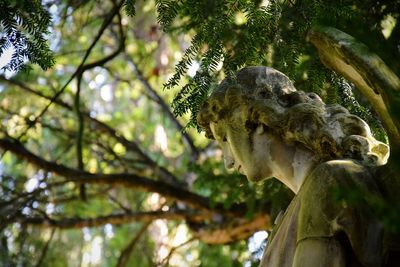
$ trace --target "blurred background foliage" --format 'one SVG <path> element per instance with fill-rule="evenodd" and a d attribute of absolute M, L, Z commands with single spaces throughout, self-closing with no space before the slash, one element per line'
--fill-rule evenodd
<path fill-rule="evenodd" d="M 375 113 L 350 83 L 322 65 L 315 49 L 306 40 L 306 33 L 312 25 L 322 23 L 337 27 L 358 38 L 376 51 L 395 72 L 399 73 L 399 3 L 395 1 L 290 1 L 228 0 L 207 1 L 179 0 L 96 1 L 66 0 L 26 1 L 0 0 L 0 51 L 2 72 L 0 78 L 1 157 L 0 166 L 0 263 L 6 266 L 257 266 L 266 238 L 275 218 L 289 203 L 293 195 L 286 187 L 274 180 L 252 185 L 243 175 L 225 172 L 221 150 L 192 127 L 199 105 L 219 81 L 245 65 L 265 65 L 275 67 L 288 75 L 299 89 L 317 92 L 328 103 L 340 103 L 369 123 L 378 139 L 387 142 L 387 137 Z"/>

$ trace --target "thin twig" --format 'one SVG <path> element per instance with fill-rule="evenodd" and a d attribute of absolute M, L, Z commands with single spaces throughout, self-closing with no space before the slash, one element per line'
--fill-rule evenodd
<path fill-rule="evenodd" d="M 132 210 L 128 207 L 127 207 L 120 202 L 117 198 L 109 194 L 107 194 L 108 198 L 113 202 L 119 206 L 120 208 L 126 212 L 132 212 Z"/>
<path fill-rule="evenodd" d="M 27 129 L 24 132 L 18 139 L 19 139 L 25 135 L 29 129 L 31 129 L 36 123 L 47 111 L 50 107 L 58 98 L 65 90 L 71 82 L 77 75 L 82 74 L 83 70 L 89 67 L 85 67 L 85 63 L 94 47 L 100 39 L 106 29 L 112 21 L 115 15 L 118 14 L 119 10 L 125 1 L 121 1 L 118 5 L 114 6 L 114 7 L 104 21 L 98 33 L 89 47 L 86 51 L 81 62 L 75 71 L 70 77 L 67 81 L 56 94 L 54 94 L 50 101 L 40 113 L 32 120 L 32 124 L 28 125 Z"/>
<path fill-rule="evenodd" d="M 192 160 L 195 162 L 199 155 L 199 152 L 194 144 L 192 139 L 184 129 L 182 125 L 171 111 L 169 106 L 165 102 L 157 93 L 144 76 L 136 63 L 129 55 L 125 53 L 125 57 L 128 63 L 131 67 L 136 76 L 143 85 L 150 98 L 160 106 L 163 111 L 163 114 L 166 114 L 175 127 L 182 135 L 185 146 L 190 150 L 192 156 Z"/>
<path fill-rule="evenodd" d="M 56 230 L 56 228 L 55 228 L 51 230 L 51 232 L 50 236 L 43 249 L 40 257 L 38 261 L 35 266 L 38 267 L 40 267 L 42 264 L 43 260 L 44 260 L 48 250 L 50 243 L 52 240 Z"/>
<path fill-rule="evenodd" d="M 53 187 L 56 187 L 64 185 L 68 182 L 66 181 L 62 181 L 60 182 L 56 182 L 49 184 L 44 188 L 40 188 L 40 187 L 30 192 L 27 192 L 21 193 L 17 196 L 12 199 L 5 201 L 0 202 L 0 208 L 4 208 L 5 206 L 14 205 L 15 205 L 15 202 L 19 200 L 19 199 L 33 197 Z"/>
<path fill-rule="evenodd" d="M 84 124 L 84 120 L 83 115 L 80 108 L 80 97 L 81 89 L 82 73 L 80 73 L 77 77 L 77 89 L 74 100 L 74 106 L 78 122 L 77 136 L 76 141 L 77 166 L 78 170 L 83 171 L 84 171 L 83 154 L 83 144 Z M 81 183 L 79 188 L 80 196 L 83 201 L 87 201 L 86 194 L 86 189 L 85 184 Z"/>
<path fill-rule="evenodd" d="M 143 159 L 145 164 L 151 169 L 153 170 L 155 176 L 160 176 L 161 180 L 163 180 L 167 182 L 178 186 L 182 186 L 182 183 L 170 172 L 165 168 L 157 165 L 157 163 L 153 160 L 144 152 L 142 150 L 137 143 L 131 140 L 126 139 L 122 134 L 118 132 L 113 128 L 106 124 L 90 116 L 89 112 L 82 112 L 85 119 L 87 120 L 95 126 L 97 130 L 107 134 L 116 140 L 124 146 L 126 150 L 135 153 L 139 157 Z M 15 85 L 22 89 L 35 95 L 46 99 L 51 100 L 51 97 L 45 95 L 41 93 L 18 81 L 12 79 L 8 79 L 1 75 L 0 76 L 0 80 L 10 84 Z M 73 111 L 73 107 L 70 105 L 60 100 L 56 99 L 54 103 L 70 111 Z"/>
<path fill-rule="evenodd" d="M 174 252 L 178 249 L 192 242 L 198 238 L 194 237 L 172 248 L 171 249 L 169 253 L 161 262 L 162 266 L 168 266 L 169 264 L 170 259 Z"/>
<path fill-rule="evenodd" d="M 116 267 L 123 267 L 127 266 L 130 257 L 132 253 L 134 248 L 147 229 L 151 223 L 151 221 L 148 221 L 143 225 L 137 234 L 127 246 L 122 250 L 121 254 L 118 259 L 118 261 Z"/>

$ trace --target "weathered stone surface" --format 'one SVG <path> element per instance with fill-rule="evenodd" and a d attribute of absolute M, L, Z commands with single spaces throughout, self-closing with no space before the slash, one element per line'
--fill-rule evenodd
<path fill-rule="evenodd" d="M 257 181 L 274 177 L 288 186 L 296 195 L 282 219 L 275 227 L 261 263 L 261 267 L 274 267 L 361 266 L 372 267 L 386 264 L 388 253 L 394 247 L 389 244 L 381 222 L 376 218 L 368 197 L 381 197 L 381 181 L 375 176 L 376 170 L 386 163 L 389 155 L 389 147 L 373 137 L 367 124 L 358 117 L 351 114 L 343 107 L 336 105 L 325 105 L 316 94 L 297 91 L 287 77 L 278 71 L 267 67 L 248 67 L 238 72 L 236 78 L 224 80 L 205 103 L 199 113 L 198 124 L 205 129 L 208 137 L 213 138 L 220 144 L 225 156 L 226 168 L 235 168 L 251 181 Z M 357 198 L 339 197 L 356 192 Z"/>
<path fill-rule="evenodd" d="M 362 119 L 349 113 L 345 108 L 338 105 L 325 105 L 317 94 L 297 91 L 287 77 L 278 71 L 267 67 L 248 67 L 239 71 L 235 80 L 224 80 L 204 104 L 198 116 L 198 124 L 205 129 L 208 137 L 213 138 L 210 127 L 210 122 L 233 124 L 233 112 L 241 107 L 241 120 L 251 132 L 253 126 L 261 123 L 277 135 L 282 137 L 285 142 L 299 142 L 309 149 L 315 152 L 321 159 L 342 158 L 348 157 L 361 160 L 368 165 L 384 165 L 387 161 L 390 147 L 374 139 L 369 128 Z"/>

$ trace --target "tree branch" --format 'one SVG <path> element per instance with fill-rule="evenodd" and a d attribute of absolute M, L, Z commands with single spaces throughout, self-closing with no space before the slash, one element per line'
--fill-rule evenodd
<path fill-rule="evenodd" d="M 307 34 L 310 41 L 318 50 L 322 62 L 329 68 L 339 73 L 354 84 L 368 100 L 382 120 L 388 133 L 392 148 L 396 147 L 400 151 L 400 118 L 398 114 L 400 114 L 400 79 L 383 61 L 379 56 L 370 51 L 368 47 L 361 43 L 351 36 L 332 27 L 324 27 L 320 26 L 314 28 Z"/>
<path fill-rule="evenodd" d="M 233 242 L 239 240 L 243 240 L 251 236 L 254 232 L 262 230 L 270 230 L 272 225 L 270 216 L 264 212 L 254 214 L 254 215 L 251 219 L 247 218 L 234 218 L 230 219 L 223 223 L 219 224 L 215 224 L 207 225 L 198 229 L 191 229 L 195 231 L 194 236 L 204 242 L 208 244 L 225 244 Z"/>
<path fill-rule="evenodd" d="M 84 122 L 83 115 L 80 108 L 80 97 L 81 89 L 82 73 L 77 76 L 77 90 L 75 96 L 74 103 L 74 107 L 76 114 L 78 122 L 77 136 L 76 139 L 76 146 L 77 166 L 78 170 L 83 171 L 84 171 L 83 154 L 83 144 L 84 126 Z M 83 201 L 86 201 L 86 189 L 84 184 L 81 184 L 80 187 L 79 192 L 80 190 L 80 195 Z"/>
<path fill-rule="evenodd" d="M 103 23 L 96 36 L 87 50 L 80 64 L 76 70 L 62 87 L 59 91 L 58 91 L 51 97 L 50 101 L 40 113 L 33 120 L 31 125 L 29 125 L 25 132 L 22 136 L 38 121 L 40 117 L 41 117 L 46 113 L 49 108 L 58 98 L 64 91 L 68 86 L 73 79 L 78 75 L 83 73 L 83 71 L 88 68 L 85 67 L 85 63 L 91 52 L 97 43 L 100 39 L 106 29 L 112 21 L 114 17 L 118 13 L 124 2 L 125 1 L 121 0 L 119 4 L 114 6 L 113 8 L 105 19 Z"/>
<path fill-rule="evenodd" d="M 141 237 L 146 231 L 151 222 L 149 221 L 144 224 L 136 235 L 128 245 L 124 248 L 119 257 L 118 260 L 116 267 L 122 267 L 126 266 L 129 261 L 130 256 L 134 248 L 140 239 Z"/>
<path fill-rule="evenodd" d="M 42 227 L 50 227 L 66 229 L 74 228 L 95 227 L 103 226 L 107 224 L 120 225 L 135 222 L 150 222 L 157 219 L 176 220 L 184 220 L 188 218 L 191 220 L 202 221 L 211 217 L 210 213 L 196 213 L 185 211 L 152 211 L 148 212 L 128 212 L 103 216 L 99 216 L 94 218 L 67 217 L 58 219 L 39 217 L 22 217 L 18 219 L 21 223 L 34 225 Z"/>
<path fill-rule="evenodd" d="M 79 183 L 98 184 L 121 186 L 128 188 L 133 188 L 147 192 L 156 192 L 166 197 L 187 203 L 193 207 L 208 211 L 229 215 L 244 216 L 246 213 L 246 205 L 244 204 L 233 205 L 230 210 L 226 210 L 221 204 L 210 205 L 208 198 L 204 197 L 181 188 L 162 181 L 157 181 L 129 173 L 106 174 L 100 173 L 94 174 L 68 167 L 67 166 L 48 161 L 34 154 L 28 150 L 17 140 L 5 137 L 6 138 L 0 138 L 0 148 L 12 152 L 17 156 L 44 170 L 55 173 L 66 178 L 66 180 Z"/>
<path fill-rule="evenodd" d="M 43 249 L 40 257 L 38 261 L 35 266 L 38 267 L 42 266 L 42 263 L 46 255 L 49 248 L 50 243 L 52 240 L 55 233 L 55 229 L 52 229 L 50 236 Z"/>
<path fill-rule="evenodd" d="M 85 71 L 94 68 L 98 66 L 101 66 L 110 61 L 117 56 L 124 50 L 125 46 L 126 37 L 124 32 L 123 31 L 121 23 L 121 18 L 119 12 L 118 11 L 117 13 L 113 16 L 117 15 L 119 20 L 119 25 L 118 23 L 119 29 L 119 38 L 118 42 L 119 44 L 116 50 L 109 55 L 101 59 L 84 65 L 80 68 L 81 70 L 81 74 Z M 117 10 L 119 11 L 120 6 L 115 7 L 119 9 Z"/>
<path fill-rule="evenodd" d="M 169 262 L 171 257 L 176 250 L 192 242 L 197 239 L 194 237 L 193 237 L 182 243 L 172 248 L 171 248 L 169 253 L 161 262 L 162 266 L 169 266 Z"/>
<path fill-rule="evenodd" d="M 219 223 L 213 222 L 209 224 L 204 224 L 206 220 L 213 221 L 213 214 L 206 212 L 199 213 L 190 211 L 178 210 L 163 211 L 159 210 L 158 211 L 140 212 L 128 212 L 113 214 L 92 218 L 66 217 L 55 219 L 48 216 L 38 217 L 27 217 L 23 216 L 16 219 L 19 223 L 45 227 L 67 229 L 90 227 L 99 227 L 108 224 L 116 225 L 142 222 L 146 224 L 158 219 L 173 220 L 178 221 L 185 220 L 194 223 L 198 223 L 205 226 L 197 229 L 190 228 L 193 232 L 193 239 L 198 239 L 207 244 L 225 244 L 250 237 L 255 231 L 266 230 L 271 228 L 270 217 L 263 213 L 256 214 L 251 218 L 227 218 L 227 222 L 223 223 Z"/>
<path fill-rule="evenodd" d="M 128 63 L 131 67 L 136 76 L 143 85 L 150 98 L 160 106 L 163 111 L 163 114 L 166 114 L 173 124 L 178 131 L 181 132 L 185 146 L 190 150 L 192 157 L 193 162 L 199 157 L 199 152 L 195 146 L 192 139 L 184 129 L 178 120 L 171 111 L 169 107 L 161 97 L 157 93 L 149 83 L 142 73 L 139 69 L 137 65 L 133 60 L 132 57 L 125 53 L 125 57 Z"/>
<path fill-rule="evenodd" d="M 144 153 L 136 142 L 126 139 L 124 136 L 106 124 L 90 116 L 90 114 L 86 112 L 82 112 L 85 119 L 89 121 L 95 128 L 104 133 L 109 135 L 120 143 L 129 151 L 135 153 L 144 160 L 145 164 L 152 170 L 155 176 L 160 176 L 161 179 L 169 183 L 179 186 L 182 184 L 176 177 L 165 168 L 157 165 L 146 153 Z M 40 92 L 39 92 L 20 82 L 12 79 L 8 79 L 1 75 L 0 76 L 0 80 L 12 85 L 18 86 L 21 89 L 28 92 L 51 101 L 51 97 L 47 96 Z M 72 106 L 60 100 L 56 99 L 54 103 L 72 112 L 74 110 Z"/>

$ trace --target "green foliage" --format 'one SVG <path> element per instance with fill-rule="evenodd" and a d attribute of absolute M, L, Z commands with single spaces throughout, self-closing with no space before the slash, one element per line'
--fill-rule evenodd
<path fill-rule="evenodd" d="M 54 57 L 49 47 L 46 37 L 48 33 L 48 28 L 51 23 L 51 17 L 48 11 L 41 5 L 40 1 L 30 1 L 26 0 L 18 1 L 0 0 L 0 55 L 2 55 L 6 49 L 13 48 L 15 51 L 9 64 L 2 68 L 7 70 L 16 71 L 25 68 L 27 63 L 38 64 L 41 68 L 45 70 L 53 66 L 54 62 Z"/>
<path fill-rule="evenodd" d="M 65 104 L 53 103 L 32 126 L 32 120 L 41 113 L 55 93 L 70 79 L 93 41 L 97 38 L 86 64 L 102 60 L 118 47 L 121 33 L 125 36 L 125 47 L 114 59 L 84 71 L 81 78 L 80 107 L 85 116 L 81 151 L 84 170 L 93 173 L 130 173 L 148 178 L 152 183 L 163 179 L 161 170 L 168 171 L 184 189 L 208 199 L 213 207 L 220 204 L 228 209 L 239 203 L 244 204 L 249 219 L 256 211 L 267 209 L 273 219 L 290 201 L 293 195 L 284 185 L 274 179 L 258 184 L 250 184 L 245 177 L 236 173 L 225 173 L 221 158 L 210 157 L 204 161 L 204 155 L 218 154 L 217 149 L 191 128 L 187 131 L 201 157 L 197 163 L 182 141 L 183 134 L 169 115 L 168 105 L 175 95 L 172 105 L 176 115 L 183 116 L 179 122 L 194 127 L 196 113 L 202 102 L 220 80 L 246 65 L 268 65 L 287 73 L 299 89 L 320 93 L 327 103 L 340 103 L 373 125 L 374 133 L 383 141 L 386 137 L 370 108 L 347 82 L 323 66 L 315 50 L 305 39 L 306 32 L 313 24 L 324 23 L 338 27 L 365 41 L 362 32 L 368 29 L 368 35 L 379 36 L 381 20 L 390 15 L 398 18 L 397 4 L 387 5 L 370 1 L 274 1 L 244 0 L 227 0 L 85 1 L 80 0 L 54 1 L 23 1 L 0 0 L 1 51 L 11 46 L 18 48 L 6 70 L 19 70 L 29 62 L 46 69 L 54 63 L 46 41 L 48 26 L 56 38 L 48 40 L 56 52 L 57 66 L 44 72 L 35 65 L 30 72 L 18 72 L 11 79 L 34 90 L 37 95 L 19 86 L 0 81 L 0 137 L 7 135 L 20 140 L 21 144 L 44 159 L 73 168 L 78 167 L 76 156 L 78 126 L 76 111 L 64 107 L 73 103 L 77 90 L 76 76 L 58 99 Z M 1 150 L 0 167 L 0 228 L 0 262 L 14 266 L 30 266 L 36 264 L 41 254 L 45 253 L 42 266 L 78 266 L 84 257 L 88 257 L 95 241 L 101 240 L 101 262 L 91 266 L 115 266 L 121 254 L 140 231 L 144 223 L 133 220 L 122 224 L 56 230 L 46 253 L 45 247 L 50 238 L 50 230 L 29 225 L 23 220 L 31 218 L 60 220 L 96 218 L 112 214 L 157 211 L 194 211 L 188 204 L 135 188 L 105 184 L 86 184 L 87 202 L 79 196 L 79 183 L 67 182 L 67 177 L 41 170 L 11 153 Z M 166 223 L 160 219 L 146 230 L 132 251 L 127 266 L 154 266 L 160 263 L 160 245 L 171 252 L 179 242 L 172 242 L 181 224 L 188 230 L 180 239 L 189 240 L 197 233 L 194 226 L 219 226 L 211 219 L 193 223 L 189 218 Z M 209 246 L 197 240 L 172 252 L 170 263 L 174 267 L 174 254 L 183 264 L 205 266 L 241 266 L 245 263 L 255 267 L 257 259 L 249 253 L 245 239 L 225 246 Z M 394 225 L 398 218 L 389 203 L 376 202 L 386 226 Z M 384 57 L 393 46 L 398 29 L 397 23 L 391 37 L 386 41 L 371 45 Z M 97 35 L 110 11 L 119 3 L 122 8 L 113 18 L 101 36 Z M 200 66 L 193 78 L 187 75 L 188 68 L 198 62 Z M 52 24 L 47 8 L 53 4 L 57 7 Z M 145 82 L 161 97 L 161 101 L 154 100 Z M 111 133 L 94 122 L 94 118 L 111 129 Z M 396 53 L 392 54 L 391 66 L 396 66 Z M 33 191 L 27 187 L 33 181 L 38 183 Z M 161 230 L 167 233 L 165 239 L 159 238 Z M 159 30 L 157 21 L 165 33 Z"/>
<path fill-rule="evenodd" d="M 262 183 L 249 183 L 246 177 L 237 173 L 227 174 L 221 162 L 210 159 L 198 166 L 194 166 L 193 169 L 198 175 L 193 187 L 195 190 L 203 195 L 208 196 L 212 204 L 219 203 L 224 203 L 225 208 L 229 208 L 232 204 L 245 202 L 248 206 L 248 212 L 247 216 L 251 217 L 257 208 L 269 205 L 271 218 L 275 218 L 278 213 L 286 208 L 293 196 L 293 194 L 288 188 L 278 181 L 274 179 L 269 180 Z"/>
<path fill-rule="evenodd" d="M 335 193 L 335 200 L 339 202 L 344 201 L 351 206 L 362 206 L 366 204 L 371 208 L 371 212 L 380 219 L 385 229 L 390 235 L 394 234 L 396 235 L 400 234 L 400 228 L 399 224 L 400 220 L 400 215 L 398 211 L 400 210 L 400 206 L 397 202 L 392 199 L 385 199 L 379 194 L 370 192 L 366 192 L 360 188 L 352 188 L 351 190 L 340 188 L 338 188 Z"/>
<path fill-rule="evenodd" d="M 372 133 L 376 139 L 385 143 L 388 143 L 388 138 L 386 133 L 377 115 L 368 107 L 368 103 L 362 103 L 363 97 L 359 96 L 360 101 L 357 100 L 355 93 L 356 91 L 354 87 L 342 78 L 335 76 L 333 78 L 331 91 L 336 92 L 339 94 L 335 97 L 335 101 L 332 103 L 338 103 L 342 105 L 348 109 L 350 113 L 354 114 L 360 117 L 367 122 L 370 127 L 371 127 Z"/>
<path fill-rule="evenodd" d="M 214 246 L 204 245 L 200 247 L 200 253 L 199 258 L 203 259 L 200 265 L 202 267 L 217 267 L 221 266 L 234 267 L 239 267 L 243 266 L 242 259 L 245 253 L 246 253 L 247 247 L 245 242 L 240 242 L 231 246 Z"/>
<path fill-rule="evenodd" d="M 180 7 L 180 1 L 159 0 L 155 0 L 156 4 L 157 10 L 159 14 L 158 19 L 158 23 L 162 26 L 164 30 L 168 30 L 176 16 Z"/>
<path fill-rule="evenodd" d="M 127 15 L 132 17 L 135 16 L 136 12 L 135 6 L 136 0 L 126 0 L 125 3 L 125 10 Z"/>
<path fill-rule="evenodd" d="M 158 19 L 164 30 L 171 33 L 188 32 L 194 32 L 191 44 L 175 67 L 175 73 L 164 86 L 167 90 L 176 87 L 181 87 L 172 104 L 175 114 L 180 116 L 188 112 L 192 113 L 188 126 L 194 126 L 199 106 L 212 89 L 217 78 L 228 76 L 240 68 L 247 65 L 265 65 L 275 67 L 289 76 L 296 84 L 300 84 L 299 89 L 321 93 L 327 85 L 332 87 L 332 91 L 340 90 L 332 81 L 333 73 L 322 65 L 314 49 L 306 40 L 306 35 L 311 26 L 318 24 L 323 24 L 336 27 L 356 36 L 368 44 L 373 43 L 373 47 L 394 69 L 398 69 L 399 55 L 397 48 L 398 42 L 391 38 L 384 40 L 379 23 L 388 15 L 399 17 L 399 3 L 387 4 L 375 1 L 353 1 L 347 0 L 326 2 L 317 0 L 297 1 L 268 1 L 268 5 L 262 1 L 238 0 L 194 1 L 187 0 L 177 1 L 157 1 L 158 13 Z M 200 67 L 195 76 L 187 80 L 182 86 L 180 82 L 186 75 L 187 69 L 195 61 L 200 62 Z M 400 31 L 397 24 L 391 36 L 396 36 Z M 382 42 L 372 42 L 371 34 Z M 390 50 L 397 60 L 387 55 Z M 222 69 L 224 74 L 220 73 Z"/>
<path fill-rule="evenodd" d="M 228 208 L 235 203 L 239 203 L 250 198 L 260 198 L 259 192 L 256 194 L 255 187 L 248 183 L 247 179 L 242 175 L 236 173 L 234 174 L 228 174 L 223 170 L 223 166 L 220 162 L 216 162 L 213 160 L 208 160 L 200 165 L 202 166 L 194 166 L 193 170 L 199 175 L 194 184 L 194 189 L 203 195 L 209 196 L 212 204 L 223 202 L 226 208 Z M 253 203 L 254 201 L 248 201 Z"/>

